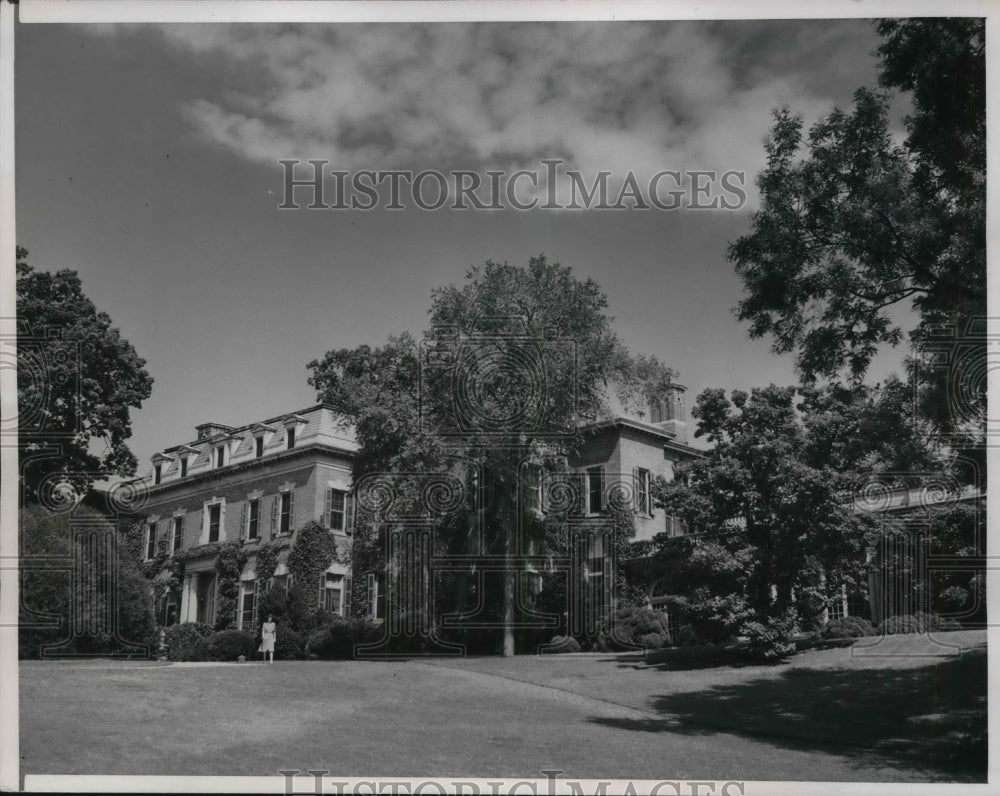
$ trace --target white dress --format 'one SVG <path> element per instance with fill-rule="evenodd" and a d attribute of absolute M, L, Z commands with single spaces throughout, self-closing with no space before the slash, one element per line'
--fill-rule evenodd
<path fill-rule="evenodd" d="M 265 622 L 262 627 L 262 642 L 259 651 L 264 652 L 274 652 L 274 648 L 276 637 L 276 625 L 272 622 Z"/>

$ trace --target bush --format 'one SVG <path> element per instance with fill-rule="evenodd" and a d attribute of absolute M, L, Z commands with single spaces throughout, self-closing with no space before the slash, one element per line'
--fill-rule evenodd
<path fill-rule="evenodd" d="M 209 653 L 214 660 L 225 661 L 236 661 L 241 655 L 247 658 L 252 658 L 258 645 L 253 634 L 247 631 L 233 630 L 219 631 L 208 637 L 207 644 Z"/>
<path fill-rule="evenodd" d="M 886 635 L 898 634 L 921 633 L 936 631 L 960 630 L 963 626 L 955 620 L 943 618 L 936 614 L 928 614 L 921 611 L 914 614 L 890 616 L 880 624 L 879 630 Z"/>
<path fill-rule="evenodd" d="M 206 661 L 213 659 L 209 648 L 208 639 L 214 632 L 210 626 L 197 623 L 185 623 L 169 626 L 165 632 L 165 641 L 168 647 L 168 659 L 172 661 Z"/>
<path fill-rule="evenodd" d="M 674 640 L 678 646 L 690 646 L 704 643 L 690 624 L 686 624 L 679 627 Z"/>
<path fill-rule="evenodd" d="M 544 653 L 573 653 L 582 651 L 579 643 L 571 636 L 566 637 L 557 635 L 552 639 L 551 643 L 544 648 Z"/>
<path fill-rule="evenodd" d="M 790 639 L 795 629 L 796 614 L 794 610 L 790 610 L 783 615 L 767 618 L 766 622 L 752 621 L 745 623 L 743 627 L 743 634 L 747 636 L 748 642 L 746 649 L 747 655 L 752 660 L 768 662 L 777 662 L 795 652 L 795 643 Z"/>
<path fill-rule="evenodd" d="M 279 621 L 276 625 L 276 637 L 274 653 L 274 658 L 284 660 L 296 660 L 305 658 L 305 644 L 307 639 L 288 624 Z"/>
<path fill-rule="evenodd" d="M 852 616 L 845 616 L 830 621 L 820 630 L 820 636 L 825 639 L 858 638 L 876 635 L 877 632 L 872 624 L 864 618 Z"/>
<path fill-rule="evenodd" d="M 600 651 L 626 650 L 644 644 L 640 639 L 645 636 L 654 635 L 662 636 L 663 640 L 659 647 L 670 643 L 670 636 L 667 627 L 667 616 L 664 612 L 648 608 L 628 606 L 617 610 L 611 622 L 601 627 L 593 646 Z"/>
<path fill-rule="evenodd" d="M 638 637 L 635 642 L 648 649 L 658 649 L 669 645 L 668 637 L 660 633 L 648 633 Z"/>
<path fill-rule="evenodd" d="M 355 645 L 363 641 L 371 634 L 372 625 L 368 620 L 360 618 L 338 618 L 328 627 L 315 631 L 309 636 L 306 648 L 307 653 L 323 660 L 348 660 L 354 658 Z"/>

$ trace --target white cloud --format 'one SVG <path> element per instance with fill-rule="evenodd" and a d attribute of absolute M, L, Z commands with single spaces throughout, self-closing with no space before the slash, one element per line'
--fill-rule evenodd
<path fill-rule="evenodd" d="M 787 101 L 812 116 L 829 108 L 832 98 L 811 93 L 797 75 L 757 70 L 752 81 L 734 73 L 724 41 L 706 26 L 686 23 L 463 24 L 282 27 L 215 25 L 159 27 L 169 44 L 193 56 L 224 56 L 234 67 L 246 67 L 247 83 L 190 102 L 186 117 L 205 138 L 254 161 L 273 162 L 280 158 L 325 158 L 344 168 L 471 168 L 535 166 L 540 157 L 559 157 L 586 174 L 609 169 L 622 179 L 629 170 L 644 179 L 662 169 L 745 170 L 748 188 L 764 161 L 761 140 L 771 123 L 770 108 Z"/>

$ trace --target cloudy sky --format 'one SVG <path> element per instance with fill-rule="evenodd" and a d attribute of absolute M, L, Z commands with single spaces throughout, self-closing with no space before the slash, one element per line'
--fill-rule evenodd
<path fill-rule="evenodd" d="M 382 342 L 389 333 L 423 330 L 432 288 L 461 280 L 468 266 L 491 259 L 521 263 L 541 252 L 605 286 L 621 337 L 635 350 L 655 354 L 678 370 L 693 395 L 709 386 L 742 387 L 793 380 L 790 360 L 769 353 L 767 341 L 750 341 L 732 313 L 742 289 L 725 256 L 726 243 L 745 231 L 754 204 L 753 175 L 764 165 L 762 144 L 773 107 L 786 103 L 812 120 L 875 80 L 875 34 L 867 20 L 811 21 L 272 26 L 253 25 L 147 26 L 20 25 L 17 34 L 17 237 L 37 269 L 78 269 L 87 291 L 146 359 L 155 382 L 153 396 L 134 416 L 134 448 L 144 470 L 153 451 L 190 439 L 195 424 L 210 420 L 237 425 L 311 404 L 305 363 L 330 348 Z M 518 169 L 555 157 L 586 175 L 633 172 L 641 181 L 664 169 L 743 171 L 750 200 L 742 210 L 422 211 L 281 210 L 282 158 L 323 159 L 339 169 Z M 876 375 L 892 370 L 902 352 L 880 359 Z"/>

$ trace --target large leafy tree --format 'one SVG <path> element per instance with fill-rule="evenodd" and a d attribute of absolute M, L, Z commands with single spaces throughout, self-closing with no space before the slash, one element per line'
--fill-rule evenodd
<path fill-rule="evenodd" d="M 751 337 L 771 336 L 776 352 L 795 352 L 797 365 L 805 380 L 842 375 L 860 382 L 880 346 L 902 342 L 901 306 L 918 316 L 911 334 L 919 350 L 934 350 L 935 363 L 918 360 L 910 364 L 923 395 L 921 409 L 955 448 L 981 452 L 985 408 L 984 341 L 974 322 L 986 313 L 985 226 L 985 37 L 983 19 L 880 20 L 880 82 L 883 89 L 908 92 L 913 110 L 905 119 L 906 141 L 895 141 L 889 116 L 889 94 L 866 88 L 857 90 L 851 110 L 834 109 L 806 131 L 802 117 L 787 108 L 778 109 L 766 146 L 768 166 L 758 177 L 762 208 L 752 216 L 750 231 L 730 244 L 728 254 L 744 284 L 745 293 L 736 311 L 749 324 Z"/>
<path fill-rule="evenodd" d="M 699 578 L 700 600 L 720 617 L 725 609 L 731 633 L 752 614 L 761 621 L 775 621 L 793 611 L 806 620 L 824 605 L 823 578 L 835 583 L 857 579 L 875 528 L 875 517 L 856 510 L 850 495 L 875 474 L 883 474 L 887 486 L 907 485 L 907 475 L 933 466 L 933 454 L 907 416 L 908 396 L 897 380 L 877 388 L 823 387 L 768 387 L 726 395 L 722 389 L 709 389 L 700 394 L 691 413 L 697 420 L 696 436 L 704 436 L 715 445 L 705 457 L 680 468 L 674 482 L 657 481 L 653 490 L 658 503 L 700 536 L 679 553 L 677 542 L 661 537 L 661 558 L 676 563 L 678 584 L 683 586 L 685 570 L 707 559 L 725 577 Z M 723 631 L 728 623 L 714 619 Z"/>
<path fill-rule="evenodd" d="M 498 614 L 488 618 L 504 626 L 503 653 L 515 652 L 517 555 L 547 553 L 560 534 L 547 534 L 544 522 L 524 508 L 526 495 L 544 474 L 566 468 L 566 458 L 583 443 L 582 428 L 587 422 L 610 414 L 612 393 L 627 404 L 640 400 L 644 391 L 673 376 L 670 370 L 651 357 L 631 358 L 612 329 L 605 296 L 596 281 L 576 279 L 571 270 L 539 256 L 524 267 L 490 261 L 469 271 L 465 284 L 442 287 L 431 295 L 431 326 L 418 342 L 408 335 L 392 339 L 382 348 L 341 349 L 309 364 L 318 394 L 354 421 L 360 444 L 356 481 L 375 474 L 397 474 L 396 482 L 408 479 L 416 489 L 420 474 L 459 469 L 477 510 L 466 517 L 443 520 L 438 537 L 455 552 L 473 553 L 508 562 L 502 578 L 486 579 L 477 601 Z M 364 540 L 355 539 L 355 557 Z"/>
<path fill-rule="evenodd" d="M 85 294 L 76 271 L 64 270 L 53 273 L 37 271 L 26 262 L 27 250 L 17 247 L 16 300 L 19 328 L 17 353 L 18 369 L 19 443 L 22 462 L 23 499 L 30 503 L 46 497 L 38 491 L 53 488 L 62 477 L 82 493 L 93 481 L 112 475 L 129 475 L 135 472 L 136 460 L 126 443 L 131 435 L 130 409 L 138 408 L 150 394 L 153 381 L 145 369 L 145 363 L 104 312 L 99 311 Z"/>

